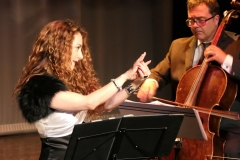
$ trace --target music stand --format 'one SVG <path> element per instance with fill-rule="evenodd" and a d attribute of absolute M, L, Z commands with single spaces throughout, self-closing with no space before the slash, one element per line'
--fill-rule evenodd
<path fill-rule="evenodd" d="M 185 138 L 198 139 L 207 140 L 207 136 L 203 127 L 202 124 L 198 111 L 194 109 L 188 108 L 177 107 L 175 106 L 162 103 L 156 103 L 158 104 L 150 103 L 145 103 L 130 101 L 126 101 L 124 102 L 118 106 L 119 112 L 120 110 L 121 115 L 126 115 L 130 114 L 137 115 L 144 115 L 165 114 L 184 114 L 184 118 L 178 133 L 177 137 L 180 138 Z"/>
<path fill-rule="evenodd" d="M 130 160 L 150 159 L 158 157 L 160 159 L 161 157 L 168 156 L 170 153 L 179 129 L 181 125 L 184 115 L 178 114 L 174 115 L 156 115 L 144 116 L 124 117 L 96 122 L 92 122 L 83 124 L 75 125 L 65 156 L 65 160 L 123 160 L 132 159 Z"/>

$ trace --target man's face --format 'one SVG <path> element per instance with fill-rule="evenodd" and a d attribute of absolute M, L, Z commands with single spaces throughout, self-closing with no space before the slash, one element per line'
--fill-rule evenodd
<path fill-rule="evenodd" d="M 198 39 L 202 42 L 208 42 L 212 40 L 214 36 L 218 26 L 219 19 L 219 15 L 211 15 L 209 9 L 206 4 L 203 3 L 199 5 L 188 11 L 188 19 L 199 22 L 199 24 L 195 22 L 194 24 L 190 26 L 190 28 L 192 32 L 196 37 Z M 210 20 L 207 20 L 208 19 Z"/>

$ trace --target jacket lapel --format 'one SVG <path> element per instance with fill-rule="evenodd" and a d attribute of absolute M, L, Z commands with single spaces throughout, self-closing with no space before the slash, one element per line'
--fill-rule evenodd
<path fill-rule="evenodd" d="M 186 49 L 185 60 L 185 69 L 186 71 L 190 69 L 191 68 L 192 68 L 193 61 L 194 55 L 195 50 L 196 46 L 197 43 L 196 38 L 195 39 L 193 35 L 192 40 L 189 44 L 187 51 Z"/>

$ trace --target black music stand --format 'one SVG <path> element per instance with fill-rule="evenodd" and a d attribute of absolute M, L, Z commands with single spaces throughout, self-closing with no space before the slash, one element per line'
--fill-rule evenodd
<path fill-rule="evenodd" d="M 118 106 L 119 112 L 120 110 L 121 115 L 125 115 L 132 114 L 135 116 L 144 115 L 167 114 L 171 115 L 172 114 L 184 114 L 184 118 L 183 120 L 177 136 L 179 138 L 187 138 L 196 139 L 207 140 L 207 136 L 203 127 L 202 124 L 198 111 L 190 108 L 186 108 L 178 107 L 175 106 L 162 103 L 156 103 L 158 104 L 150 103 L 145 103 L 130 101 L 126 101 L 124 102 Z"/>
<path fill-rule="evenodd" d="M 159 158 L 169 155 L 182 122 L 184 115 L 177 114 L 179 115 L 155 115 L 145 116 L 123 117 L 109 120 L 105 120 L 97 122 L 92 122 L 83 124 L 75 125 L 67 150 L 65 157 L 65 160 L 134 160 L 145 160 L 155 158 Z"/>

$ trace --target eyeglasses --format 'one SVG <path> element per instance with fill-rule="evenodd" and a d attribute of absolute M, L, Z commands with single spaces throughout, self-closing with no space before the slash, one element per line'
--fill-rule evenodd
<path fill-rule="evenodd" d="M 207 19 L 188 19 L 187 18 L 186 23 L 188 27 L 191 27 L 195 24 L 193 23 L 197 23 L 198 26 L 201 27 L 207 24 L 206 23 L 206 22 L 211 19 L 215 17 L 217 15 L 213 15 L 213 16 Z"/>

